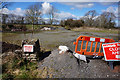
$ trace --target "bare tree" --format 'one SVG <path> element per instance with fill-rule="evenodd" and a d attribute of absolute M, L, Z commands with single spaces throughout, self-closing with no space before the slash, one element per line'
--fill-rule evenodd
<path fill-rule="evenodd" d="M 9 1 L 7 0 L 1 0 L 0 3 L 0 9 L 6 8 L 10 5 L 12 4 L 6 1 Z M 0 26 L 2 26 L 2 22 L 5 23 L 6 23 L 6 21 L 7 15 L 5 14 L 0 13 Z"/>
<path fill-rule="evenodd" d="M 55 18 L 58 16 L 56 15 L 57 9 L 56 8 L 52 6 L 50 11 L 48 12 L 48 16 L 50 21 L 49 21 L 51 25 L 52 25 L 55 20 L 56 22 Z"/>
<path fill-rule="evenodd" d="M 97 16 L 97 12 L 94 10 L 90 10 L 92 11 L 88 11 L 85 15 L 87 17 L 86 22 L 88 25 L 89 26 L 93 26 L 95 16 Z"/>
<path fill-rule="evenodd" d="M 16 18 L 16 23 L 19 24 L 24 24 L 24 17 L 22 16 L 17 15 Z"/>
<path fill-rule="evenodd" d="M 6 8 L 12 4 L 10 2 L 6 2 L 10 0 L 2 0 L 0 1 L 0 8 Z M 13 4 L 13 3 L 12 3 Z"/>
<path fill-rule="evenodd" d="M 101 25 L 102 26 L 105 28 L 113 28 L 115 25 L 115 20 L 116 16 L 111 12 L 103 12 L 100 17 Z"/>
<path fill-rule="evenodd" d="M 2 14 L 2 23 L 5 24 L 7 23 L 8 14 Z"/>
<path fill-rule="evenodd" d="M 16 22 L 17 18 L 15 14 L 9 14 L 7 20 L 8 23 L 10 24 L 14 24 Z"/>
<path fill-rule="evenodd" d="M 27 22 L 31 24 L 32 24 L 32 28 L 34 31 L 34 24 L 37 24 L 39 19 L 41 18 L 41 10 L 40 12 L 41 5 L 39 4 L 36 4 L 29 6 L 28 10 L 26 10 L 26 15 L 25 13 L 26 17 L 25 17 Z"/>
<path fill-rule="evenodd" d="M 7 7 L 9 3 L 7 2 L 2 2 L 1 0 L 0 4 L 1 8 L 6 8 Z"/>
<path fill-rule="evenodd" d="M 103 13 L 92 20 L 95 21 L 90 23 L 94 24 L 91 26 L 102 28 L 113 28 L 115 25 L 115 19 L 116 17 L 113 13 L 109 12 L 103 12 Z M 89 20 L 87 21 L 86 19 L 86 24 L 88 22 L 89 24 Z"/>

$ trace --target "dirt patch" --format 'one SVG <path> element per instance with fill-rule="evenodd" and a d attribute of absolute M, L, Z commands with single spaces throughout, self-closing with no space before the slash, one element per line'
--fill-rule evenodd
<path fill-rule="evenodd" d="M 10 51 L 13 51 L 17 49 L 21 49 L 21 46 L 15 45 L 16 44 L 12 44 L 5 42 L 0 42 L 0 44 L 2 44 L 1 48 L 2 46 L 2 53 Z"/>

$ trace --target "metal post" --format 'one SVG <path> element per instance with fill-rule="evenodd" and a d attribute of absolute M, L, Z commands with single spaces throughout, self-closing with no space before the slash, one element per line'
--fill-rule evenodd
<path fill-rule="evenodd" d="M 113 62 L 115 61 L 109 61 L 109 65 L 112 70 L 114 69 Z"/>

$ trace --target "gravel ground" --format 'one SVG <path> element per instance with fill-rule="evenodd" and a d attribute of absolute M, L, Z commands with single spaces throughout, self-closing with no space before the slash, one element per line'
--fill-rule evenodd
<path fill-rule="evenodd" d="M 67 53 L 59 55 L 57 48 L 56 50 L 53 50 L 51 54 L 50 53 L 49 57 L 45 58 L 43 62 L 41 63 L 40 61 L 39 65 L 39 69 L 43 69 L 43 67 L 53 68 L 54 70 L 54 72 L 52 72 L 53 76 L 53 78 L 120 78 L 120 73 L 113 73 L 108 67 L 107 63 L 105 61 L 98 59 L 90 60 L 90 62 L 88 63 L 86 63 L 82 61 L 81 60 L 79 66 L 78 64 L 75 57 L 70 53 Z"/>

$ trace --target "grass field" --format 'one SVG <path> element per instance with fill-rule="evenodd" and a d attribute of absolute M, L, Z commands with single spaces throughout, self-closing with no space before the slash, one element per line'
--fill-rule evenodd
<path fill-rule="evenodd" d="M 71 30 L 75 31 L 86 32 L 92 32 L 103 33 L 107 33 L 118 34 L 118 31 L 120 30 L 116 29 L 108 29 L 98 28 L 94 28 L 84 27 L 86 28 L 80 27 L 82 28 L 75 28 Z"/>
<path fill-rule="evenodd" d="M 42 27 L 62 27 L 60 26 L 47 25 L 34 25 L 34 29 L 37 30 L 35 29 L 40 29 Z M 26 27 L 28 30 L 32 30 L 32 26 L 33 27 L 30 23 L 30 25 L 26 25 Z"/>

